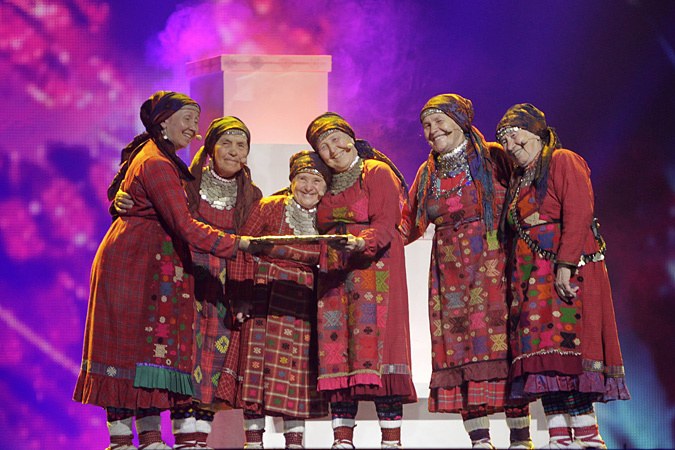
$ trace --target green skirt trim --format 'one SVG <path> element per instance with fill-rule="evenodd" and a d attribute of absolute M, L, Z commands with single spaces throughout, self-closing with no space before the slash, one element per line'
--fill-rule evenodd
<path fill-rule="evenodd" d="M 193 390 L 191 375 L 168 367 L 138 363 L 136 366 L 136 371 L 134 381 L 134 387 L 141 388 L 158 389 L 162 389 L 181 394 L 191 396 L 195 395 Z"/>

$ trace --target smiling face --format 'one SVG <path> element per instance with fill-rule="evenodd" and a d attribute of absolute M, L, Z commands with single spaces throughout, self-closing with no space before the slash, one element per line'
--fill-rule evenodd
<path fill-rule="evenodd" d="M 219 176 L 226 178 L 230 178 L 234 176 L 239 172 L 246 161 L 249 150 L 246 136 L 239 134 L 228 134 L 224 133 L 219 138 L 214 147 L 213 155 L 214 169 Z"/>
<path fill-rule="evenodd" d="M 341 131 L 336 131 L 329 134 L 317 143 L 317 146 L 319 155 L 326 165 L 332 169 L 336 173 L 340 173 L 346 171 L 357 156 L 357 152 L 354 146 L 354 139 L 347 134 Z"/>
<path fill-rule="evenodd" d="M 168 119 L 161 123 L 161 125 L 169 139 L 177 149 L 181 149 L 187 147 L 196 135 L 198 130 L 200 111 L 198 107 L 194 105 L 186 105 L 170 116 Z"/>
<path fill-rule="evenodd" d="M 312 208 L 317 205 L 325 193 L 327 188 L 324 178 L 315 174 L 307 172 L 299 172 L 293 179 L 291 183 L 291 192 L 296 202 L 305 208 L 308 209 Z"/>
<path fill-rule="evenodd" d="M 522 167 L 526 167 L 532 163 L 539 155 L 544 147 L 540 137 L 524 129 L 519 129 L 507 133 L 500 138 L 500 143 L 504 148 L 509 156 L 515 161 L 518 166 Z"/>
<path fill-rule="evenodd" d="M 440 154 L 458 147 L 465 139 L 464 132 L 456 122 L 444 113 L 439 112 L 426 115 L 422 120 L 422 124 L 425 138 L 428 142 L 435 153 Z"/>

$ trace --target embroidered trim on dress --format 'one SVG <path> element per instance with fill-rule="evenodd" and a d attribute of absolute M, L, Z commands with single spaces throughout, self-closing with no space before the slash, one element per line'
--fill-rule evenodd
<path fill-rule="evenodd" d="M 230 210 L 235 206 L 237 197 L 237 184 L 236 179 L 226 179 L 217 175 L 213 169 L 209 166 L 204 170 L 200 187 L 200 197 L 208 203 L 212 207 L 219 210 Z"/>
<path fill-rule="evenodd" d="M 357 156 L 348 169 L 341 173 L 334 173 L 332 179 L 330 190 L 332 194 L 338 194 L 350 187 L 359 179 L 363 169 L 363 160 Z"/>
<path fill-rule="evenodd" d="M 601 372 L 605 374 L 605 376 L 612 377 L 621 377 L 625 376 L 625 371 L 623 366 L 606 366 L 603 361 L 595 360 L 586 359 L 582 360 L 583 371 L 596 372 Z"/>
<path fill-rule="evenodd" d="M 520 355 L 513 359 L 512 364 L 521 359 L 535 356 L 539 356 L 552 354 L 556 354 L 564 356 L 581 356 L 581 352 L 569 351 L 565 351 L 557 349 L 544 349 L 534 352 Z"/>
<path fill-rule="evenodd" d="M 101 375 L 113 378 L 133 380 L 135 376 L 135 369 L 130 369 L 101 363 L 89 360 L 82 360 L 82 372 Z"/>
<path fill-rule="evenodd" d="M 382 364 L 380 367 L 380 375 L 393 374 L 400 374 L 407 375 L 411 374 L 410 367 L 405 364 Z"/>

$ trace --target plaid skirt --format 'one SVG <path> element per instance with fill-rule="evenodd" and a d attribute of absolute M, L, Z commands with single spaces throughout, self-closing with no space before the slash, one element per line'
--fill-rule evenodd
<path fill-rule="evenodd" d="M 272 262 L 261 261 L 255 279 L 253 316 L 242 328 L 240 369 L 241 381 L 238 388 L 237 403 L 250 413 L 306 418 L 322 417 L 328 414 L 327 402 L 317 390 L 317 378 L 318 370 L 316 330 L 316 302 L 314 294 L 314 273 L 310 270 L 304 271 L 297 267 L 283 267 Z"/>

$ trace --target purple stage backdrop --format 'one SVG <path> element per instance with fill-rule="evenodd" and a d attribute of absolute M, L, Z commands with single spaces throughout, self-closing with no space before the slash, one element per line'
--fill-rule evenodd
<path fill-rule="evenodd" d="M 329 84 L 329 106 L 350 121 L 358 135 L 389 155 L 410 181 L 428 152 L 418 119 L 419 109 L 431 95 L 453 91 L 473 100 L 476 113 L 475 123 L 490 140 L 501 114 L 514 103 L 532 102 L 546 112 L 549 124 L 557 128 L 564 146 L 580 153 L 592 168 L 598 216 L 609 248 L 607 257 L 632 400 L 598 407 L 603 434 L 610 447 L 661 448 L 674 446 L 675 412 L 674 347 L 675 213 L 675 2 L 649 0 L 481 1 L 265 0 L 195 1 L 149 0 L 0 0 L 0 93 L 5 100 L 5 115 L 0 121 L 0 255 L 2 259 L 0 315 L 0 403 L 0 448 L 45 449 L 57 448 L 80 449 L 103 448 L 108 444 L 103 410 L 70 401 L 79 367 L 91 260 L 110 222 L 104 191 L 115 172 L 121 148 L 139 131 L 138 106 L 158 88 L 188 92 L 184 63 L 221 54 L 330 54 L 333 58 Z"/>

